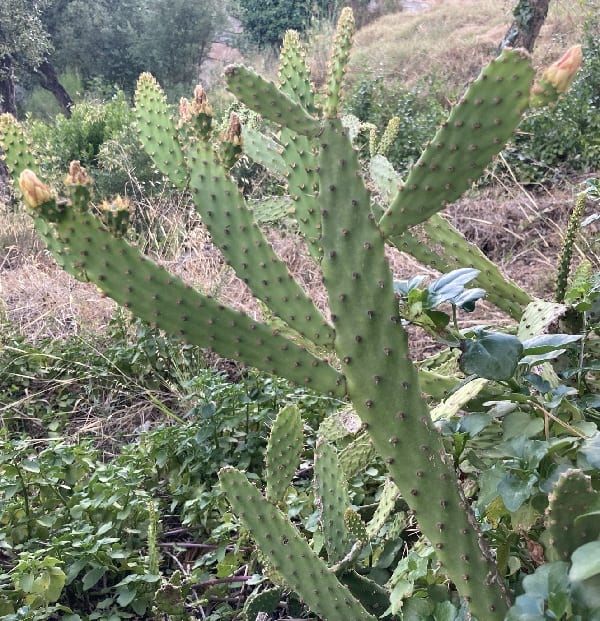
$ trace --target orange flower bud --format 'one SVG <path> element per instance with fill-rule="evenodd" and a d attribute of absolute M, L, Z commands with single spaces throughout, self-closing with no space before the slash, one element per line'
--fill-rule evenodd
<path fill-rule="evenodd" d="M 571 85 L 580 66 L 583 58 L 581 45 L 576 45 L 569 49 L 560 60 L 554 63 L 544 71 L 544 77 L 559 93 L 563 93 L 567 91 Z"/>
<path fill-rule="evenodd" d="M 91 183 L 91 180 L 85 169 L 81 166 L 79 160 L 75 160 L 70 163 L 69 168 L 69 172 L 65 179 L 65 185 L 87 185 Z"/>
<path fill-rule="evenodd" d="M 188 99 L 184 97 L 180 98 L 179 109 L 180 125 L 187 123 L 191 120 L 191 110 L 190 103 Z"/>
<path fill-rule="evenodd" d="M 30 208 L 35 209 L 52 198 L 52 194 L 50 189 L 47 185 L 40 181 L 36 174 L 32 170 L 26 169 L 21 172 L 19 179 L 19 185 L 23 194 L 25 202 Z"/>

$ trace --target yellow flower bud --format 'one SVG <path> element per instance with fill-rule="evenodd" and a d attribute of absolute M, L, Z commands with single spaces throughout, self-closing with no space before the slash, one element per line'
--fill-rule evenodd
<path fill-rule="evenodd" d="M 25 202 L 30 208 L 35 209 L 52 198 L 52 194 L 50 189 L 47 185 L 40 181 L 36 174 L 32 170 L 26 169 L 21 172 L 19 179 L 19 185 L 23 194 Z"/>
<path fill-rule="evenodd" d="M 560 60 L 554 63 L 544 71 L 544 77 L 559 93 L 563 93 L 567 91 L 571 85 L 580 66 L 583 58 L 581 45 L 576 45 L 569 49 Z"/>

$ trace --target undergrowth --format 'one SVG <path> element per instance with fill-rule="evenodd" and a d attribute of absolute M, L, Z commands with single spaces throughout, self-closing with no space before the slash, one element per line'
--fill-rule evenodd
<path fill-rule="evenodd" d="M 280 380 L 235 368 L 235 378 L 208 365 L 203 351 L 183 346 L 138 323 L 135 338 L 122 318 L 114 323 L 107 338 L 97 341 L 76 338 L 31 344 L 4 323 L 0 363 L 0 410 L 3 418 L 0 433 L 0 613 L 3 619 L 102 619 L 151 618 L 157 589 L 168 583 L 175 571 L 183 573 L 187 587 L 186 609 L 206 618 L 230 618 L 241 596 L 240 589 L 250 577 L 245 574 L 237 581 L 230 575 L 244 557 L 232 535 L 239 527 L 229 512 L 217 482 L 217 470 L 228 464 L 243 467 L 256 478 L 262 477 L 262 461 L 269 427 L 277 411 L 288 403 L 298 404 L 305 416 L 307 430 L 314 429 L 335 404 L 329 399 L 294 388 Z M 309 478 L 304 487 L 290 502 L 291 511 L 308 519 L 313 512 Z"/>

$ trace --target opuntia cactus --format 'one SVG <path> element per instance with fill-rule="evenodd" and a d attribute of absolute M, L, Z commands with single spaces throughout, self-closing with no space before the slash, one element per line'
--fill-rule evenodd
<path fill-rule="evenodd" d="M 452 461 L 433 422 L 422 389 L 438 395 L 459 382 L 418 371 L 409 356 L 408 338 L 400 317 L 391 274 L 384 252 L 386 240 L 401 247 L 412 226 L 425 222 L 462 194 L 509 139 L 527 105 L 533 72 L 526 52 L 507 49 L 484 69 L 423 153 L 379 222 L 361 175 L 360 162 L 339 116 L 341 82 L 352 36 L 352 14 L 344 10 L 331 63 L 322 119 L 316 110 L 304 76 L 294 76 L 294 67 L 302 58 L 288 51 L 287 71 L 280 87 L 237 65 L 226 70 L 227 87 L 250 108 L 281 127 L 282 147 L 277 153 L 289 173 L 290 193 L 296 197 L 297 217 L 321 268 L 329 299 L 330 320 L 317 309 L 267 243 L 229 172 L 232 156 L 220 157 L 206 138 L 208 119 L 194 125 L 192 106 L 183 106 L 180 120 L 174 118 L 157 83 L 146 74 L 139 80 L 136 102 L 141 143 L 159 169 L 176 187 L 189 189 L 201 217 L 229 264 L 278 319 L 290 328 L 284 333 L 199 293 L 151 261 L 90 211 L 91 187 L 75 174 L 67 187 L 67 200 L 61 200 L 30 171 L 35 165 L 16 123 L 5 117 L 0 125 L 7 160 L 33 212 L 37 228 L 60 265 L 78 278 L 90 280 L 120 304 L 148 322 L 191 343 L 213 349 L 220 354 L 351 403 L 403 499 L 408 504 L 449 578 L 480 621 L 502 621 L 510 603 L 504 583 L 462 490 Z M 317 614 L 331 620 L 375 619 L 316 555 L 274 504 L 262 496 L 242 473 L 229 468 L 221 473 L 221 481 L 230 501 L 274 567 Z M 473 255 L 447 239 L 445 265 L 451 262 L 450 246 L 468 265 Z M 514 317 L 529 299 L 515 299 Z M 205 106 L 195 112 L 208 115 Z M 345 548 L 332 552 L 338 558 Z"/>

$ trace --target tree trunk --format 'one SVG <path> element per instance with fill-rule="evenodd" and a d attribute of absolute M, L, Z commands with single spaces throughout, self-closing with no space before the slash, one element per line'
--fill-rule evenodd
<path fill-rule="evenodd" d="M 0 113 L 9 113 L 16 116 L 16 102 L 15 91 L 14 70 L 11 56 L 7 55 L 0 60 Z"/>
<path fill-rule="evenodd" d="M 530 52 L 532 51 L 536 40 L 547 15 L 550 0 L 520 0 L 513 12 L 514 20 L 500 45 L 499 52 L 506 46 L 524 48 Z"/>
<path fill-rule="evenodd" d="M 71 114 L 71 109 L 73 101 L 68 93 L 59 81 L 55 70 L 50 61 L 46 59 L 37 68 L 35 72 L 42 87 L 50 91 L 55 97 L 62 109 L 66 117 L 69 118 Z"/>

